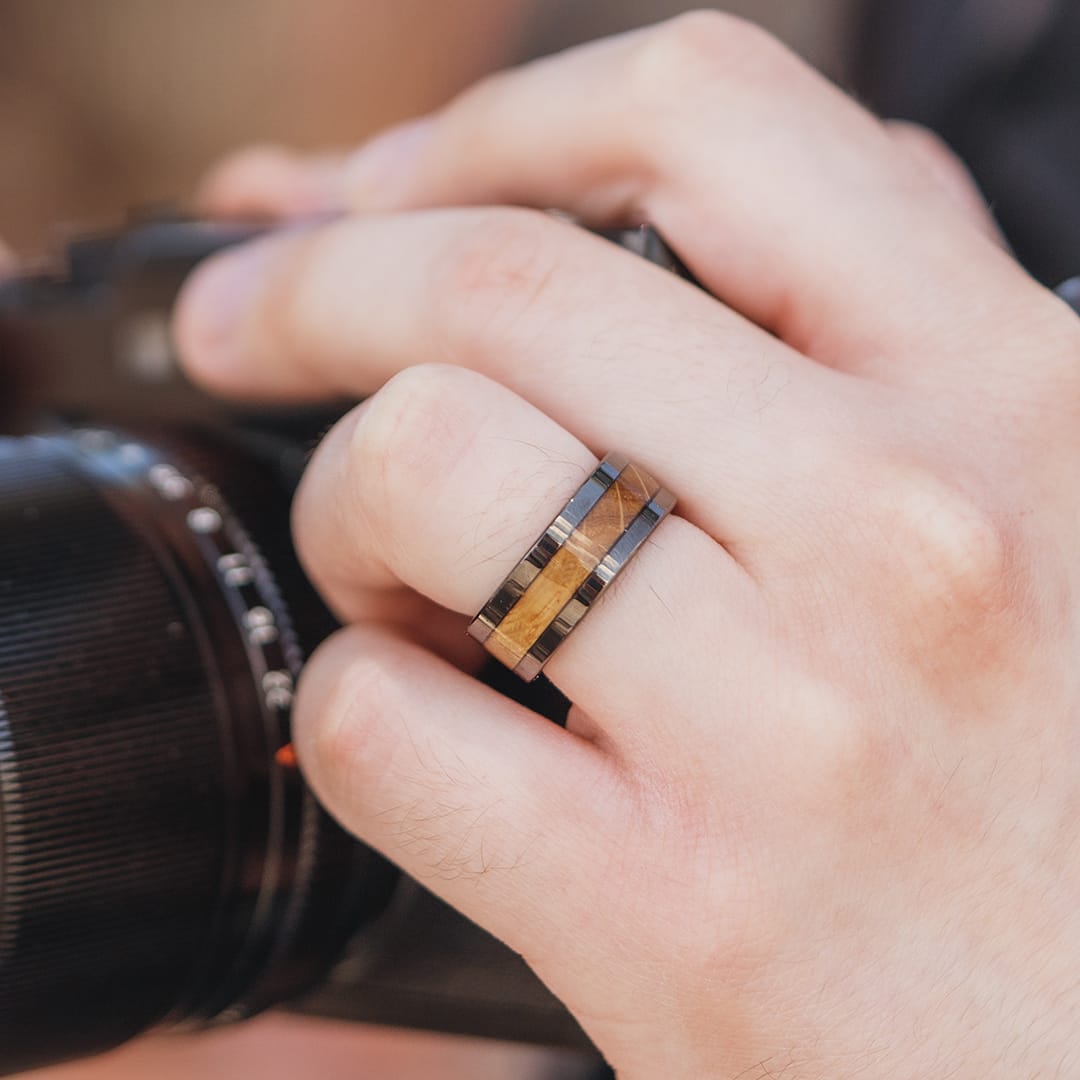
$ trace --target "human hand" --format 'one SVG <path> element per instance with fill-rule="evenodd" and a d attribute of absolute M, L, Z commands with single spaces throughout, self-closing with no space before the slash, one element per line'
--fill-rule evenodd
<path fill-rule="evenodd" d="M 981 215 L 863 111 L 753 27 L 719 15 L 699 15 L 587 47 L 486 82 L 433 118 L 370 145 L 332 183 L 361 216 L 262 240 L 202 267 L 183 297 L 177 330 L 191 372 L 220 391 L 289 398 L 379 391 L 333 429 L 315 456 L 295 503 L 295 536 L 309 574 L 348 625 L 309 661 L 294 718 L 301 764 L 323 800 L 345 825 L 518 950 L 575 1014 L 624 1077 L 973 1078 L 1072 1075 L 1080 1068 L 1080 862 L 1080 680 L 1078 463 L 1080 458 L 1080 323 L 1005 254 Z M 475 682 L 465 625 L 608 449 L 624 450 L 681 496 L 679 506 L 547 666 L 575 705 L 565 732 Z M 500 201 L 562 207 L 588 218 L 651 220 L 718 300 L 570 225 L 525 209 L 429 209 Z"/>

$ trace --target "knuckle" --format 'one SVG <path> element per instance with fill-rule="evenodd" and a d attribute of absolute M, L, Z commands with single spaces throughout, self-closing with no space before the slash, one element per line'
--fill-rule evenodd
<path fill-rule="evenodd" d="M 892 778 L 905 775 L 903 764 L 911 752 L 903 725 L 877 715 L 868 720 L 865 696 L 839 683 L 824 684 L 820 679 L 807 679 L 798 688 L 801 722 L 778 733 L 774 752 L 786 799 L 797 814 L 792 818 L 816 829 L 826 829 L 839 818 L 843 820 L 852 807 L 869 805 L 860 798 L 862 792 L 887 792 Z"/>
<path fill-rule="evenodd" d="M 887 129 L 893 137 L 903 144 L 910 146 L 917 152 L 923 152 L 946 159 L 951 163 L 959 165 L 960 161 L 945 141 L 931 129 L 917 122 L 897 119 L 886 119 L 885 124 Z"/>
<path fill-rule="evenodd" d="M 979 603 L 998 592 L 1008 566 L 1007 546 L 1001 529 L 979 505 L 956 489 L 942 484 L 928 474 L 893 485 L 881 507 L 882 516 L 881 527 L 894 537 L 912 578 L 923 593 Z"/>
<path fill-rule="evenodd" d="M 384 517 L 430 496 L 440 487 L 451 464 L 464 458 L 478 421 L 471 403 L 479 376 L 452 365 L 429 363 L 407 368 L 393 376 L 373 397 L 360 422 L 356 424 L 350 437 L 349 460 L 357 480 L 357 489 L 369 508 L 373 502 L 383 507 Z"/>
<path fill-rule="evenodd" d="M 932 191 L 937 194 L 945 194 L 949 199 L 949 207 L 954 213 L 958 206 L 974 217 L 977 225 L 993 233 L 993 225 L 983 197 L 966 166 L 943 139 L 930 129 L 914 122 L 891 120 L 884 124 L 901 157 L 900 166 L 911 166 L 906 170 L 918 192 L 925 192 L 927 181 L 932 183 Z"/>
<path fill-rule="evenodd" d="M 1010 563 L 1010 539 L 1002 525 L 983 507 L 957 487 L 941 481 L 926 471 L 894 473 L 877 493 L 871 506 L 874 530 L 883 541 L 890 560 L 903 578 L 907 600 L 921 610 L 931 606 L 944 607 L 955 613 L 987 611 L 999 605 L 1008 582 Z"/>
<path fill-rule="evenodd" d="M 403 687 L 408 685 L 407 659 L 403 653 L 381 647 L 364 628 L 352 627 L 334 634 L 313 658 L 301 684 L 301 700 L 305 703 L 303 727 L 298 729 L 304 738 L 304 761 L 326 798 L 339 806 L 351 802 L 351 792 L 368 777 L 381 775 L 388 766 L 389 743 L 385 736 L 387 718 L 403 713 Z M 312 684 L 318 684 L 314 695 L 309 691 Z"/>
<path fill-rule="evenodd" d="M 558 225 L 550 218 L 537 211 L 515 208 L 502 208 L 469 215 L 469 223 L 456 233 L 451 244 L 433 264 L 429 313 L 438 336 L 453 350 L 472 351 L 500 338 L 507 328 L 543 305 L 559 263 L 559 245 L 552 240 Z"/>
<path fill-rule="evenodd" d="M 688 107 L 687 92 L 697 87 L 714 85 L 718 80 L 747 82 L 774 81 L 790 63 L 790 54 L 778 40 L 755 23 L 737 16 L 713 10 L 697 10 L 678 16 L 663 24 L 644 40 L 631 62 L 630 81 L 639 99 L 646 104 L 658 104 L 662 109 L 672 105 L 684 110 Z"/>

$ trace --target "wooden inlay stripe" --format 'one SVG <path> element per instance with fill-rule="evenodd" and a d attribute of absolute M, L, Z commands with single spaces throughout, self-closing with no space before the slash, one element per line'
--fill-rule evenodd
<path fill-rule="evenodd" d="M 606 457 L 551 524 L 532 549 L 505 580 L 470 626 L 469 633 L 485 644 L 493 630 L 518 601 L 525 590 L 593 508 L 629 462 L 621 455 L 612 454 Z"/>
<path fill-rule="evenodd" d="M 506 666 L 514 668 L 578 591 L 593 571 L 659 489 L 659 484 L 643 470 L 629 463 L 623 470 L 562 546 L 530 583 L 516 603 L 504 616 L 486 640 L 485 647 Z"/>

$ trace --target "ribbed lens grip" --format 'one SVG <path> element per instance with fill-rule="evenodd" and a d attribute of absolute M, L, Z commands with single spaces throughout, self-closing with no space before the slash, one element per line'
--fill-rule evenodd
<path fill-rule="evenodd" d="M 210 680 L 189 613 L 150 544 L 122 519 L 90 481 L 53 452 L 29 452 L 23 442 L 17 455 L 0 449 L 0 1041 L 6 1071 L 68 1056 L 115 1044 L 165 1015 L 182 990 L 218 902 L 225 845 L 223 755 Z"/>

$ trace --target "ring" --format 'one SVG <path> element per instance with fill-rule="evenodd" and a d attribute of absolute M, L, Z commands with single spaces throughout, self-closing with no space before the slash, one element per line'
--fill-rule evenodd
<path fill-rule="evenodd" d="M 610 453 L 601 462 L 472 621 L 467 630 L 493 657 L 527 681 L 535 680 L 551 656 L 674 506 L 676 498 L 645 471 L 634 465 L 623 455 Z"/>

